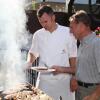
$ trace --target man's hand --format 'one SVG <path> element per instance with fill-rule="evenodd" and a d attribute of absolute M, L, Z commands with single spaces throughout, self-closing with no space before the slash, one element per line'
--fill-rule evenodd
<path fill-rule="evenodd" d="M 55 74 L 64 73 L 62 71 L 64 70 L 61 68 L 64 68 L 59 66 L 53 65 L 55 66 L 50 67 L 56 70 L 52 73 Z"/>
<path fill-rule="evenodd" d="M 92 94 L 90 95 L 89 95 L 83 98 L 83 100 L 98 100 L 99 98 L 96 94 Z"/>
<path fill-rule="evenodd" d="M 97 84 L 96 89 L 92 92 L 93 93 L 83 98 L 85 99 L 82 100 L 99 100 L 100 98 L 100 85 L 98 85 Z"/>
<path fill-rule="evenodd" d="M 70 88 L 71 92 L 73 92 L 77 90 L 78 86 L 78 84 L 76 79 L 73 75 L 70 81 Z"/>
<path fill-rule="evenodd" d="M 25 69 L 30 69 L 32 67 L 32 63 L 28 62 L 26 62 L 26 64 L 24 66 Z"/>

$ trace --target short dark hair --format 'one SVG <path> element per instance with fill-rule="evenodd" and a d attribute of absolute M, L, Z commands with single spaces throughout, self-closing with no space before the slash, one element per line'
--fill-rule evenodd
<path fill-rule="evenodd" d="M 53 9 L 49 6 L 43 6 L 39 8 L 37 12 L 37 16 L 40 17 L 45 13 L 47 13 L 49 15 L 53 15 L 54 13 Z"/>
<path fill-rule="evenodd" d="M 88 13 L 83 10 L 80 10 L 78 11 L 69 18 L 69 21 L 74 20 L 75 20 L 76 24 L 77 23 L 81 22 L 87 26 L 89 26 L 90 28 L 91 24 L 91 20 L 88 14 L 86 14 Z"/>

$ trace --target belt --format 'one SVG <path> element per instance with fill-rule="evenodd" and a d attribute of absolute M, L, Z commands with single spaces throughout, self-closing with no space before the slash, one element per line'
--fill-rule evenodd
<path fill-rule="evenodd" d="M 100 84 L 98 83 L 87 83 L 79 81 L 78 80 L 78 85 L 81 86 L 88 88 L 90 86 L 95 86 Z"/>

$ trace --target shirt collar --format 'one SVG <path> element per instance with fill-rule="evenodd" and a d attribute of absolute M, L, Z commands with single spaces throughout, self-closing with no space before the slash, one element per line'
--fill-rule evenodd
<path fill-rule="evenodd" d="M 92 33 L 83 38 L 83 41 L 82 39 L 81 44 L 86 44 L 90 42 L 96 35 L 95 32 L 92 32 Z"/>
<path fill-rule="evenodd" d="M 57 23 L 56 22 L 57 27 L 52 33 L 57 30 L 60 25 Z M 43 27 L 44 30 L 50 33 L 50 31 L 49 31 L 44 28 Z"/>

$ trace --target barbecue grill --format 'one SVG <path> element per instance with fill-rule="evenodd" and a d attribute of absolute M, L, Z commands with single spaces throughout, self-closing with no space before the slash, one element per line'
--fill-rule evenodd
<path fill-rule="evenodd" d="M 36 88 L 29 83 L 23 83 L 25 84 L 21 84 L 17 86 L 16 85 L 16 90 L 11 89 L 7 91 L 1 91 L 0 94 L 0 100 L 54 100 L 52 98 L 47 95 L 42 91 L 41 90 Z"/>
<path fill-rule="evenodd" d="M 27 82 L 25 83 L 18 84 L 14 89 L 4 90 L 6 91 L 0 91 L 0 100 L 54 100 L 52 98 L 47 95 L 42 91 L 39 89 L 35 88 L 35 86 L 37 75 L 38 73 L 35 71 L 31 69 L 27 69 L 25 73 L 26 73 Z M 37 64 L 37 60 L 34 65 L 36 66 Z"/>

